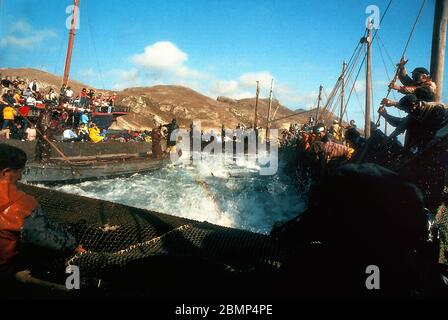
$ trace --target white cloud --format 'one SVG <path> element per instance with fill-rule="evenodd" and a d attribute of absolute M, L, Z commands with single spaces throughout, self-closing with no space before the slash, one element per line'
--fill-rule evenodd
<path fill-rule="evenodd" d="M 188 55 L 171 42 L 167 41 L 160 41 L 146 47 L 145 48 L 143 53 L 134 55 L 131 57 L 131 61 L 139 68 L 141 68 L 154 74 L 158 77 L 169 77 L 198 79 L 205 76 L 204 74 L 196 70 L 191 69 L 185 65 L 188 59 Z"/>
<path fill-rule="evenodd" d="M 213 69 L 208 65 L 204 71 L 192 69 L 187 65 L 188 59 L 188 54 L 169 41 L 160 41 L 145 47 L 144 52 L 130 56 L 130 60 L 135 68 L 128 70 L 114 70 L 109 76 L 114 79 L 115 89 L 120 89 L 135 86 L 149 86 L 159 84 L 182 85 L 193 89 L 211 97 L 224 96 L 235 99 L 251 98 L 255 96 L 256 82 L 259 81 L 261 90 L 260 97 L 264 98 L 268 97 L 272 79 L 276 78 L 268 70 L 243 73 L 234 79 L 220 79 L 212 75 Z M 276 81 L 274 88 L 274 98 L 289 106 L 309 107 L 314 105 L 317 96 L 317 92 L 300 93 L 284 83 Z"/>
<path fill-rule="evenodd" d="M 224 96 L 235 99 L 251 98 L 255 96 L 256 81 L 260 81 L 260 96 L 264 98 L 268 97 L 272 79 L 275 78 L 269 71 L 263 71 L 259 72 L 243 73 L 237 80 L 215 80 L 209 92 L 210 96 Z M 313 92 L 301 94 L 284 83 L 274 83 L 274 97 L 284 103 L 291 105 L 300 105 L 300 107 L 311 107 L 314 105 L 317 98 L 317 92 Z"/>
<path fill-rule="evenodd" d="M 24 20 L 19 20 L 10 26 L 6 35 L 6 36 L 0 39 L 0 47 L 7 47 L 26 48 L 31 49 L 35 46 L 40 44 L 46 40 L 52 38 L 56 37 L 57 35 L 54 31 L 47 29 L 36 30 Z"/>
<path fill-rule="evenodd" d="M 245 88 L 255 88 L 257 80 L 258 81 L 260 82 L 260 90 L 269 92 L 271 84 L 272 79 L 274 79 L 274 77 L 270 72 L 266 71 L 261 71 L 263 72 L 255 72 L 242 74 L 239 79 L 241 85 Z"/>
<path fill-rule="evenodd" d="M 144 53 L 135 55 L 132 57 L 132 61 L 137 65 L 141 66 L 148 69 L 163 71 L 172 71 L 182 66 L 183 63 L 188 60 L 188 55 L 176 47 L 173 43 L 166 41 L 161 41 L 149 46 L 145 47 Z"/>

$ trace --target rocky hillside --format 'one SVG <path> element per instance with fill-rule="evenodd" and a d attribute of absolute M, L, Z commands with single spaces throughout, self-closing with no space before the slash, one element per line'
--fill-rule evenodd
<path fill-rule="evenodd" d="M 172 118 L 176 118 L 181 126 L 186 127 L 194 120 L 201 121 L 202 127 L 206 129 L 219 129 L 223 123 L 227 128 L 233 128 L 239 123 L 243 123 L 247 126 L 253 125 L 255 98 L 249 99 L 236 100 L 224 97 L 219 97 L 215 99 L 210 98 L 188 88 L 179 86 L 153 86 L 155 87 L 131 88 L 118 92 L 118 105 L 130 106 L 132 111 L 129 115 L 118 118 L 117 123 L 111 128 L 120 129 L 152 129 L 156 124 L 168 123 Z M 2 76 L 20 77 L 30 81 L 36 78 L 43 88 L 53 87 L 58 91 L 62 82 L 62 78 L 43 71 L 32 69 L 0 69 Z M 296 116 L 293 111 L 281 105 L 279 101 L 273 101 L 272 114 L 279 121 L 273 122 L 272 127 L 288 127 L 290 123 L 304 123 L 310 114 L 314 115 L 315 111 L 306 111 Z M 267 99 L 260 99 L 258 110 L 258 126 L 265 126 L 269 102 Z M 91 86 L 75 81 L 70 81 L 69 85 L 73 88 L 76 94 L 80 92 L 83 87 L 91 88 Z M 106 90 L 101 92 L 112 93 Z M 326 116 L 331 119 L 331 114 Z"/>

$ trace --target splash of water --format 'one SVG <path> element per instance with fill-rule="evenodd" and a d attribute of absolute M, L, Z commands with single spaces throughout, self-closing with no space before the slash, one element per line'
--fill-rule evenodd
<path fill-rule="evenodd" d="M 111 179 L 54 187 L 60 191 L 106 200 L 131 206 L 201 221 L 205 221 L 224 226 L 244 229 L 260 233 L 269 233 L 276 222 L 285 222 L 304 210 L 304 205 L 292 183 L 291 179 L 279 171 L 275 176 L 263 176 L 259 175 L 260 168 L 253 159 L 239 164 L 224 162 L 224 155 L 208 155 L 200 163 L 191 163 L 188 156 L 184 157 L 179 163 L 170 165 L 160 170 L 145 174 L 136 174 L 131 177 Z"/>

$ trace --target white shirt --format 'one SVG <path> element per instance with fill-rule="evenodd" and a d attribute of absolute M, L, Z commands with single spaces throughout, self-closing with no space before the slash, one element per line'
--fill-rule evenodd
<path fill-rule="evenodd" d="M 73 130 L 67 129 L 63 132 L 63 139 L 65 140 L 67 140 L 79 137 L 72 131 Z"/>
<path fill-rule="evenodd" d="M 35 105 L 36 103 L 36 99 L 34 97 L 30 96 L 31 97 L 28 97 L 26 101 L 27 105 Z"/>
<path fill-rule="evenodd" d="M 69 89 L 71 90 L 66 90 L 66 97 L 71 98 L 72 98 L 74 93 L 73 90 Z"/>

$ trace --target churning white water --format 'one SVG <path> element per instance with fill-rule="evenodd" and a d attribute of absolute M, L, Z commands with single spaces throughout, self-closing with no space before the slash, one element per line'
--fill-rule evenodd
<path fill-rule="evenodd" d="M 207 155 L 200 163 L 192 163 L 188 155 L 182 157 L 180 162 L 176 164 L 171 164 L 160 170 L 145 174 L 136 174 L 130 177 L 118 178 L 53 187 L 59 191 L 106 200 L 131 206 L 201 221 L 206 221 L 223 226 L 244 229 L 260 233 L 269 233 L 275 222 L 285 222 L 304 210 L 304 206 L 290 178 L 282 172 L 280 162 L 278 173 L 270 176 L 263 176 L 259 174 L 260 168 L 254 159 L 240 163 L 224 162 L 224 155 Z"/>

